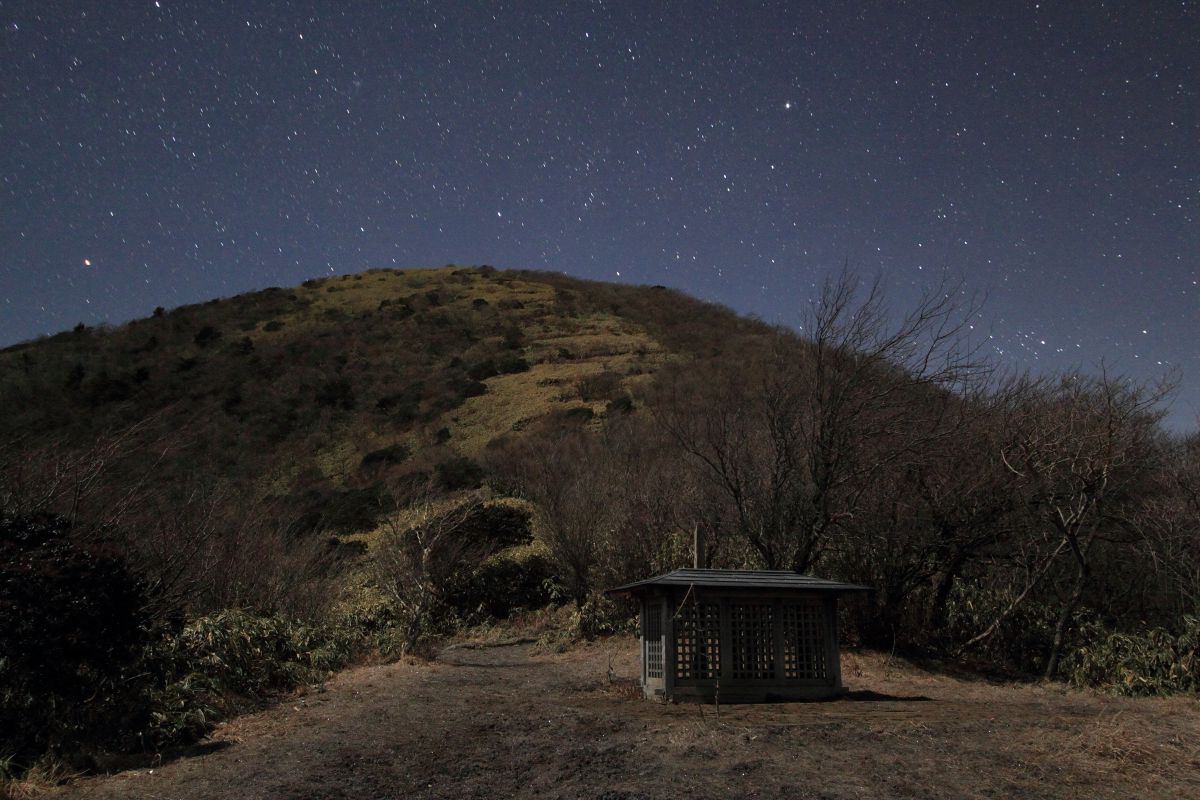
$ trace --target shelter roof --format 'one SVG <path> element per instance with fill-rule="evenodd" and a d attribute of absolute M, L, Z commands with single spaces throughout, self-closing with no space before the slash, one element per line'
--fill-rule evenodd
<path fill-rule="evenodd" d="M 705 569 L 689 569 L 676 570 L 659 576 L 608 589 L 606 594 L 626 594 L 653 587 L 693 586 L 712 589 L 823 592 L 841 593 L 871 591 L 867 586 L 834 581 L 788 571 Z"/>

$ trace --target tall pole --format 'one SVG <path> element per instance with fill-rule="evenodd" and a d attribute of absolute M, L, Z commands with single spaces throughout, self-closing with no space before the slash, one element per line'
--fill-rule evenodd
<path fill-rule="evenodd" d="M 703 531 L 700 525 L 696 524 L 694 527 L 694 569 L 705 569 L 704 546 L 704 536 Z"/>

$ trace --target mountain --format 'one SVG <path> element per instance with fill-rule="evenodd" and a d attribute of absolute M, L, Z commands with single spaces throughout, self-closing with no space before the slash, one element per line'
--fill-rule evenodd
<path fill-rule="evenodd" d="M 116 327 L 83 327 L 0 350 L 0 443 L 71 449 L 136 428 L 138 457 L 124 460 L 121 480 L 146 479 L 173 487 L 221 480 L 277 496 L 293 496 L 349 532 L 367 525 L 352 508 L 390 473 L 443 471 L 450 480 L 470 480 L 471 461 L 497 440 L 518 437 L 529 424 L 555 415 L 594 427 L 610 415 L 642 412 L 631 399 L 664 364 L 681 358 L 716 354 L 771 333 L 770 327 L 662 287 L 622 286 L 578 280 L 557 274 L 448 266 L 436 269 L 380 270 L 308 281 L 292 289 L 275 288 L 168 310 Z"/>

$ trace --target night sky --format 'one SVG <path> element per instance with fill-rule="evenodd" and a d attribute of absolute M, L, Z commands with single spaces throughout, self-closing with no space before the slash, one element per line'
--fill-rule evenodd
<path fill-rule="evenodd" d="M 1174 366 L 1183 376 L 1170 421 L 1175 430 L 1195 427 L 1200 400 L 1200 3 L 721 3 L 593 2 L 457 3 L 6 2 L 0 4 L 0 345 L 85 323 L 119 322 L 170 306 L 372 267 L 472 264 L 549 269 L 595 279 L 670 285 L 766 319 L 795 324 L 816 283 L 846 262 L 867 275 L 881 272 L 898 306 L 947 273 L 990 297 L 975 330 L 1005 363 L 1045 370 L 1100 363 L 1146 381 Z"/>

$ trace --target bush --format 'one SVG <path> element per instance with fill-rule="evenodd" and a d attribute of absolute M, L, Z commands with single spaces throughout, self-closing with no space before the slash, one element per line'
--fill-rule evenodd
<path fill-rule="evenodd" d="M 349 411 L 355 407 L 356 401 L 354 390 L 348 379 L 341 377 L 324 382 L 317 390 L 315 399 L 318 406 L 327 407 Z"/>
<path fill-rule="evenodd" d="M 551 602 L 553 594 L 554 572 L 551 564 L 543 555 L 534 553 L 525 555 L 505 554 L 494 556 L 472 571 L 463 571 L 446 591 L 446 600 L 461 617 L 470 622 L 506 618 L 515 611 L 542 608 Z"/>
<path fill-rule="evenodd" d="M 451 387 L 451 391 L 457 396 L 455 399 L 459 400 L 454 407 L 461 404 L 461 400 L 473 397 L 481 396 L 487 393 L 487 385 L 477 380 L 466 380 L 454 383 Z"/>
<path fill-rule="evenodd" d="M 1200 617 L 1184 617 L 1182 629 L 1176 634 L 1159 627 L 1137 634 L 1108 632 L 1096 625 L 1089 626 L 1084 638 L 1090 641 L 1066 657 L 1064 667 L 1070 681 L 1076 685 L 1094 687 L 1119 694 L 1141 696 L 1200 691 Z"/>
<path fill-rule="evenodd" d="M 531 514 L 526 510 L 507 505 L 496 504 L 480 506 L 474 509 L 459 523 L 459 533 L 468 541 L 482 544 L 492 551 L 528 544 L 534 539 L 530 524 Z"/>
<path fill-rule="evenodd" d="M 491 358 L 489 358 L 474 364 L 468 368 L 467 373 L 468 377 L 475 381 L 481 381 L 496 376 L 499 372 L 495 360 Z"/>
<path fill-rule="evenodd" d="M 586 423 L 594 418 L 595 413 L 590 407 L 584 406 L 570 408 L 563 413 L 564 419 L 571 422 L 577 422 Z"/>
<path fill-rule="evenodd" d="M 362 458 L 361 465 L 366 467 L 401 464 L 411 455 L 408 447 L 402 443 L 396 443 L 384 448 L 369 452 Z"/>
<path fill-rule="evenodd" d="M 478 463 L 468 457 L 455 457 L 437 465 L 435 471 L 437 481 L 442 488 L 449 491 L 478 488 L 481 484 L 484 477 L 484 471 Z"/>
<path fill-rule="evenodd" d="M 143 685 L 138 664 L 142 652 L 154 634 L 155 623 L 147 611 L 151 601 L 146 587 L 119 557 L 100 548 L 79 546 L 69 539 L 69 526 L 62 518 L 48 517 L 6 517 L 0 521 L 0 755 L 26 763 L 47 750 L 65 752 L 84 745 L 106 746 L 126 742 L 144 722 L 144 705 L 134 700 Z"/>
<path fill-rule="evenodd" d="M 146 653 L 146 668 L 156 676 L 156 687 L 149 696 L 150 716 L 143 738 L 145 744 L 157 747 L 194 741 L 209 731 L 213 725 L 244 707 L 304 683 L 320 681 L 365 650 L 385 644 L 395 623 L 383 607 L 356 607 L 325 625 L 307 625 L 275 616 L 262 616 L 239 610 L 226 610 L 194 620 L 176 634 L 162 638 Z"/>
<path fill-rule="evenodd" d="M 422 384 L 416 383 L 397 393 L 381 396 L 376 403 L 377 410 L 392 417 L 401 422 L 410 422 L 418 417 L 420 412 L 420 404 L 423 388 Z"/>
<path fill-rule="evenodd" d="M 606 406 L 606 412 L 609 414 L 624 414 L 631 413 L 634 409 L 634 404 L 632 399 L 626 395 L 622 395 L 608 402 Z"/>
<path fill-rule="evenodd" d="M 499 356 L 496 362 L 496 369 L 499 374 L 512 374 L 525 372 L 530 369 L 530 365 L 526 359 L 514 353 L 506 353 Z"/>
<path fill-rule="evenodd" d="M 110 377 L 106 371 L 101 371 L 95 378 L 86 384 L 85 389 L 88 403 L 93 406 L 98 406 L 110 403 L 123 402 L 131 397 L 132 389 L 124 379 Z"/>
<path fill-rule="evenodd" d="M 617 373 L 610 371 L 605 371 L 581 378 L 577 386 L 578 392 L 581 399 L 588 402 L 613 399 L 621 390 L 621 376 Z"/>
<path fill-rule="evenodd" d="M 599 636 L 620 633 L 631 633 L 637 629 L 637 617 L 628 603 L 617 603 L 604 595 L 592 594 L 577 609 L 573 616 L 571 625 L 573 634 L 585 639 L 593 639 Z"/>
<path fill-rule="evenodd" d="M 1030 673 L 1039 673 L 1045 668 L 1045 658 L 1052 643 L 1056 616 L 1055 609 L 1042 603 L 1025 602 L 1006 618 L 994 635 L 980 644 L 975 652 L 994 664 Z M 971 581 L 956 582 L 947 605 L 947 622 L 945 634 L 949 641 L 966 641 L 986 628 L 1008 606 L 1009 596 Z"/>
<path fill-rule="evenodd" d="M 513 374 L 527 371 L 531 368 L 528 362 L 516 353 L 506 352 L 495 358 L 489 358 L 472 365 L 467 371 L 468 377 L 476 381 L 481 381 L 502 374 Z"/>
<path fill-rule="evenodd" d="M 290 496 L 287 500 L 290 507 L 302 509 L 288 531 L 295 538 L 320 530 L 345 535 L 349 535 L 374 528 L 382 515 L 395 509 L 395 500 L 379 483 L 368 487 L 342 490 L 314 488 Z"/>
<path fill-rule="evenodd" d="M 219 340 L 222 335 L 220 331 L 212 326 L 204 326 L 198 331 L 194 337 L 194 343 L 199 347 L 205 347 Z"/>

